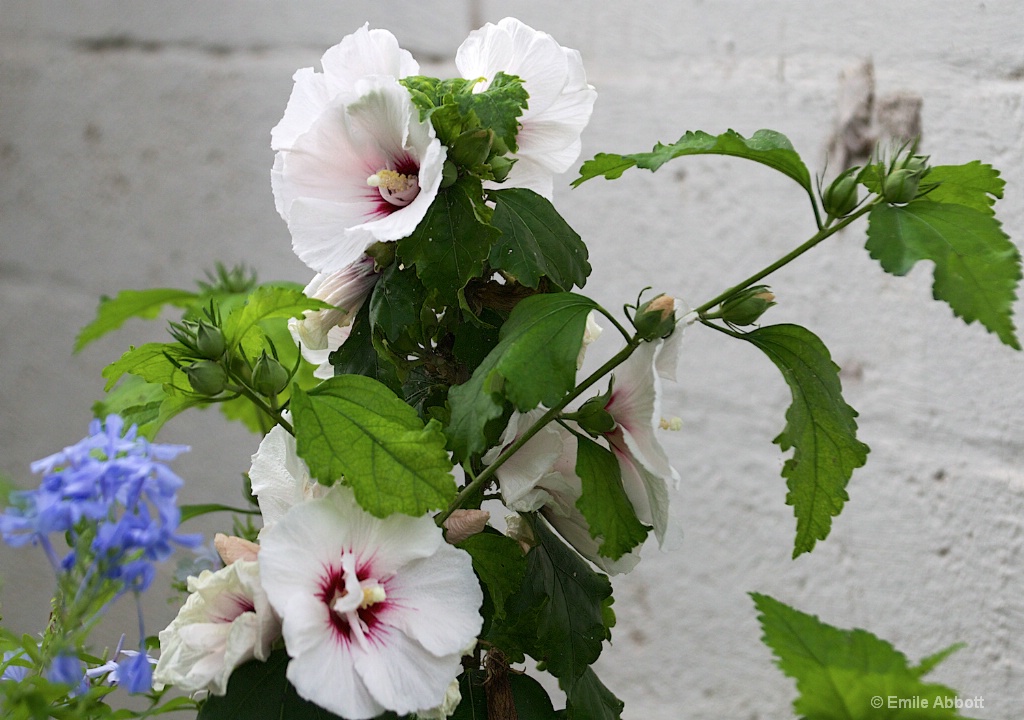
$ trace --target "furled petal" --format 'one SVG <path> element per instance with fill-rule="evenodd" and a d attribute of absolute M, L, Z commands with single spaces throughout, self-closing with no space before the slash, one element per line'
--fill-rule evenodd
<path fill-rule="evenodd" d="M 551 424 L 542 429 L 528 441 L 500 467 L 498 473 L 499 485 L 504 503 L 511 509 L 522 512 L 535 511 L 551 499 L 549 493 L 538 485 L 565 451 L 562 434 Z M 491 463 L 527 429 L 544 414 L 543 408 L 523 414 L 514 411 L 499 445 L 483 457 L 484 463 Z"/>
<path fill-rule="evenodd" d="M 281 426 L 275 426 L 262 440 L 257 451 L 252 457 L 252 463 L 249 473 L 252 491 L 257 498 L 263 519 L 263 532 L 279 520 L 289 508 L 306 500 L 325 495 L 328 489 L 311 478 L 304 462 L 297 456 L 295 438 Z"/>

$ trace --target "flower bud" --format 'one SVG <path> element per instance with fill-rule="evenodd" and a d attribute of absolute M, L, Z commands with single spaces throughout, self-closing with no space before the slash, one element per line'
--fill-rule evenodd
<path fill-rule="evenodd" d="M 605 408 L 609 399 L 608 395 L 602 395 L 587 400 L 575 414 L 575 419 L 582 429 L 594 436 L 610 432 L 615 428 L 616 422 L 609 412 Z"/>
<path fill-rule="evenodd" d="M 854 174 L 859 168 L 852 168 L 836 178 L 825 190 L 822 196 L 822 206 L 829 217 L 842 218 L 849 214 L 856 206 L 858 201 L 857 192 L 857 181 Z"/>
<path fill-rule="evenodd" d="M 262 395 L 270 397 L 277 395 L 286 387 L 290 378 L 287 370 L 275 359 L 267 355 L 265 350 L 254 366 L 252 374 L 252 387 Z"/>
<path fill-rule="evenodd" d="M 921 171 L 905 167 L 892 172 L 885 177 L 882 186 L 882 194 L 887 203 L 909 203 L 916 197 L 921 177 Z"/>
<path fill-rule="evenodd" d="M 458 169 L 454 163 L 447 159 L 442 166 L 442 178 L 440 186 L 442 189 L 449 187 L 455 183 L 458 177 Z"/>
<path fill-rule="evenodd" d="M 472 168 L 484 163 L 491 151 L 494 134 L 490 129 L 478 128 L 463 133 L 453 142 L 448 152 L 448 157 L 457 165 L 468 168 Z"/>
<path fill-rule="evenodd" d="M 208 324 L 204 321 L 200 319 L 196 332 L 196 347 L 200 355 L 205 358 L 212 360 L 217 360 L 223 355 L 226 349 L 226 345 L 224 335 L 220 328 Z"/>
<path fill-rule="evenodd" d="M 650 341 L 668 336 L 673 332 L 676 323 L 675 314 L 675 299 L 665 294 L 661 294 L 653 299 L 640 305 L 633 319 L 634 326 L 640 339 Z"/>
<path fill-rule="evenodd" d="M 212 397 L 222 392 L 225 388 L 227 381 L 227 375 L 225 371 L 218 363 L 208 360 L 202 360 L 183 369 L 194 391 L 199 394 Z"/>
<path fill-rule="evenodd" d="M 489 164 L 491 174 L 495 182 L 503 182 L 508 176 L 516 160 L 501 156 L 495 155 L 490 159 Z"/>
<path fill-rule="evenodd" d="M 721 306 L 716 316 L 732 325 L 743 326 L 752 325 L 771 307 L 775 305 L 774 296 L 767 286 L 760 285 L 749 288 L 727 299 Z"/>

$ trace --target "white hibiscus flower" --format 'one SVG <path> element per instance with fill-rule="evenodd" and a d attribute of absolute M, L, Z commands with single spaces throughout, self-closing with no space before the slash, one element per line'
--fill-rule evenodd
<path fill-rule="evenodd" d="M 249 474 L 252 492 L 256 496 L 263 520 L 263 527 L 259 537 L 270 527 L 282 518 L 290 508 L 307 500 L 323 497 L 329 489 L 312 478 L 305 463 L 297 454 L 295 438 L 278 424 L 262 440 L 257 451 L 251 458 L 252 462 Z"/>
<path fill-rule="evenodd" d="M 380 520 L 360 509 L 350 489 L 337 485 L 323 498 L 296 505 L 262 535 L 259 559 L 263 584 L 273 607 L 281 614 L 286 648 L 291 658 L 286 674 L 300 696 L 351 720 L 375 717 L 387 709 L 401 714 L 430 710 L 441 705 L 451 684 L 461 670 L 460 659 L 480 631 L 482 593 L 468 554 L 444 542 L 442 532 L 428 515 L 418 518 L 397 514 Z"/>
<path fill-rule="evenodd" d="M 578 157 L 581 150 L 580 135 L 589 121 L 596 95 L 594 88 L 588 84 L 579 52 L 559 45 L 550 35 L 536 30 L 513 18 L 505 18 L 495 25 L 490 23 L 470 34 L 457 51 L 456 64 L 463 77 L 469 79 L 484 78 L 473 90 L 484 91 L 499 71 L 520 77 L 529 96 L 528 107 L 520 117 L 521 129 L 517 137 L 518 151 L 512 157 L 517 159 L 506 182 L 507 186 L 526 187 L 550 199 L 553 192 L 553 175 L 567 171 Z"/>
<path fill-rule="evenodd" d="M 356 262 L 375 241 L 394 241 L 408 236 L 423 217 L 439 189 L 446 153 L 429 122 L 422 123 L 406 89 L 398 83 L 398 78 L 417 72 L 419 68 L 388 32 L 368 30 L 364 28 L 324 54 L 322 75 L 309 69 L 300 70 L 285 115 L 272 134 L 272 147 L 277 153 L 271 178 L 277 209 L 287 223 L 293 239 L 293 248 L 300 259 L 317 272 L 331 274 Z"/>
<path fill-rule="evenodd" d="M 251 659 L 267 660 L 273 643 L 280 635 L 280 624 L 269 604 L 260 582 L 258 562 L 239 560 L 215 572 L 203 571 L 199 576 L 188 578 L 188 590 L 192 593 L 169 626 L 159 633 L 161 653 L 152 677 L 157 685 L 171 685 L 186 692 L 208 691 L 214 694 L 224 695 L 229 678 L 234 669 Z"/>

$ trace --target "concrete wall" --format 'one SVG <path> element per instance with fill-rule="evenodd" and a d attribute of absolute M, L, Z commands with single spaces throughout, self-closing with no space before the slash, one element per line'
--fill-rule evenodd
<path fill-rule="evenodd" d="M 982 158 L 1001 168 L 1009 186 L 999 211 L 1010 237 L 1024 237 L 1024 7 L 1007 1 L 761 3 L 750 0 L 655 2 L 360 2 L 0 0 L 0 472 L 28 486 L 28 463 L 82 437 L 101 386 L 100 370 L 130 345 L 164 337 L 160 324 L 136 323 L 72 356 L 73 337 L 93 316 L 98 296 L 124 288 L 189 285 L 216 261 L 249 263 L 263 277 L 306 281 L 310 274 L 291 252 L 287 229 L 274 210 L 269 184 L 269 132 L 284 110 L 295 69 L 316 64 L 323 50 L 366 21 L 392 30 L 429 73 L 452 74 L 454 50 L 471 28 L 511 13 L 581 51 L 599 97 L 583 153 L 640 151 L 689 129 L 785 132 L 815 171 L 821 169 L 840 103 L 839 73 L 871 58 L 879 96 L 900 92 L 921 98 L 923 149 L 942 165 Z M 1019 718 L 1024 707 L 1024 434 L 1024 360 L 976 326 L 966 327 L 930 298 L 930 267 L 918 267 L 907 280 L 887 276 L 866 256 L 860 224 L 772 279 L 781 304 L 768 319 L 800 322 L 821 335 L 842 368 L 847 400 L 860 411 L 861 437 L 873 447 L 868 466 L 854 474 L 848 506 L 813 555 L 790 560 L 794 523 L 778 473 L 783 459 L 771 440 L 781 429 L 789 394 L 775 369 L 752 349 L 697 328 L 690 329 L 680 384 L 667 396 L 665 412 L 682 416 L 685 430 L 665 439 L 683 481 L 674 503 L 686 535 L 681 549 L 650 555 L 630 577 L 617 579 L 615 642 L 599 662 L 600 675 L 627 703 L 626 718 L 786 718 L 795 691 L 761 643 L 748 591 L 766 592 L 840 626 L 866 626 L 916 659 L 957 641 L 969 643 L 933 676 L 985 701 L 984 718 Z M 590 246 L 594 273 L 585 291 L 614 308 L 649 284 L 699 304 L 808 237 L 814 226 L 798 187 L 770 171 L 723 158 L 690 158 L 653 175 L 638 170 L 614 183 L 598 180 L 570 192 L 564 181 L 555 202 Z M 187 480 L 186 502 L 232 499 L 258 440 L 210 412 L 172 421 L 163 438 L 195 448 L 176 468 Z M 22 633 L 43 628 L 51 583 L 39 553 L 1 549 L 4 623 Z M 160 629 L 176 611 L 154 592 L 148 608 L 150 633 Z M 110 618 L 109 643 L 134 624 L 128 607 Z"/>

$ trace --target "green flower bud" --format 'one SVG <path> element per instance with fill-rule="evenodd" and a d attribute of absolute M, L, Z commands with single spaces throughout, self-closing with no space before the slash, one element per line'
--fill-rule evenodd
<path fill-rule="evenodd" d="M 574 415 L 576 421 L 585 431 L 594 436 L 610 432 L 614 429 L 616 424 L 614 419 L 605 408 L 609 397 L 603 396 L 588 399 Z"/>
<path fill-rule="evenodd" d="M 227 381 L 227 375 L 224 369 L 218 363 L 208 360 L 203 360 L 183 369 L 195 393 L 211 397 L 221 393 L 225 388 Z"/>
<path fill-rule="evenodd" d="M 483 128 L 477 128 L 463 133 L 454 141 L 448 151 L 448 157 L 457 165 L 468 168 L 473 168 L 484 163 L 491 152 L 494 135 L 493 131 Z"/>
<path fill-rule="evenodd" d="M 287 370 L 275 359 L 267 355 L 265 350 L 254 366 L 252 374 L 252 386 L 256 391 L 265 396 L 270 397 L 277 395 L 286 387 L 290 378 Z"/>
<path fill-rule="evenodd" d="M 852 168 L 839 176 L 827 187 L 822 195 L 822 206 L 829 217 L 842 218 L 849 214 L 856 206 L 858 201 L 857 182 L 855 174 L 859 168 Z"/>
<path fill-rule="evenodd" d="M 731 325 L 743 326 L 752 325 L 771 307 L 775 305 L 774 296 L 767 286 L 759 285 L 747 289 L 731 297 L 722 304 L 719 311 L 715 315 Z"/>
<path fill-rule="evenodd" d="M 882 183 L 882 194 L 887 203 L 909 203 L 916 197 L 921 177 L 921 171 L 903 168 L 894 171 L 887 175 Z"/>
<path fill-rule="evenodd" d="M 196 348 L 201 356 L 211 360 L 216 360 L 223 356 L 226 349 L 226 345 L 224 335 L 220 328 L 208 324 L 204 321 L 200 319 L 196 332 Z"/>
<path fill-rule="evenodd" d="M 650 341 L 667 337 L 673 332 L 676 323 L 675 314 L 675 299 L 665 294 L 660 294 L 653 299 L 640 305 L 633 319 L 634 326 L 640 339 Z"/>
<path fill-rule="evenodd" d="M 491 158 L 489 162 L 490 171 L 495 182 L 502 182 L 506 179 L 516 160 L 501 156 L 496 155 Z"/>

